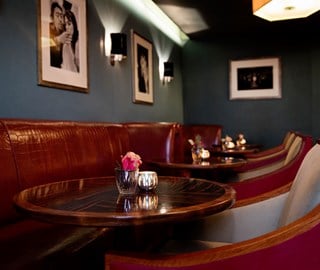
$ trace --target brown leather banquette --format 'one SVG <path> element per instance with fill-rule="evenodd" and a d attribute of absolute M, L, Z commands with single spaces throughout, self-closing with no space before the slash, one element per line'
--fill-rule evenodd
<path fill-rule="evenodd" d="M 142 159 L 161 159 L 168 160 L 172 159 L 180 147 L 175 149 L 175 145 L 182 145 L 176 140 L 188 140 L 179 134 L 183 125 L 173 122 L 110 123 L 15 119 L 0 119 L 0 234 L 0 269 L 53 269 L 76 268 L 75 261 L 84 269 L 84 254 L 74 259 L 75 253 L 79 253 L 80 247 L 87 247 L 102 236 L 108 235 L 110 229 L 67 226 L 56 224 L 48 224 L 25 217 L 16 211 L 12 202 L 13 197 L 17 192 L 32 186 L 69 179 L 106 176 L 113 175 L 116 162 L 128 151 L 133 151 L 141 155 Z M 221 127 L 217 125 L 218 130 L 212 133 L 212 141 L 220 141 Z"/>

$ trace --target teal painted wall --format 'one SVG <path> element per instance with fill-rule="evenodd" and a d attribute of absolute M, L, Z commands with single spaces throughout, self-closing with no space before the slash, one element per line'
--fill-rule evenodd
<path fill-rule="evenodd" d="M 234 137 L 240 132 L 244 133 L 249 142 L 260 143 L 267 147 L 280 143 L 288 130 L 294 130 L 312 135 L 316 138 L 320 136 L 319 122 L 320 117 L 319 112 L 320 78 L 319 74 L 320 70 L 320 48 L 311 37 L 282 37 L 276 35 L 272 37 L 249 37 L 220 38 L 210 42 L 188 42 L 183 51 L 184 111 L 184 118 L 186 123 L 218 123 L 224 125 L 224 133 Z M 282 99 L 246 100 L 229 100 L 229 60 L 257 58 L 270 57 L 280 57 L 281 63 Z M 305 44 L 297 43 L 297 38 L 303 38 Z"/>
<path fill-rule="evenodd" d="M 37 0 L 0 0 L 0 33 L 1 37 L 0 50 L 1 57 L 0 68 L 1 87 L 0 92 L 0 117 L 5 117 L 118 122 L 127 121 L 174 121 L 190 123 L 206 123 L 223 124 L 225 134 L 233 136 L 242 131 L 249 141 L 261 143 L 266 147 L 280 143 L 287 130 L 296 130 L 313 135 L 315 139 L 320 137 L 320 110 L 319 106 L 320 92 L 320 45 L 311 37 L 285 37 L 277 35 L 266 37 L 218 37 L 209 42 L 199 42 L 189 41 L 182 49 L 151 25 L 117 4 L 116 0 L 87 0 L 89 90 L 88 94 L 46 87 L 38 85 L 37 50 Z M 277 56 L 281 58 L 282 98 L 272 100 L 229 100 L 229 60 L 236 59 L 257 58 L 266 56 Z M 153 42 L 154 82 L 154 105 L 133 104 L 132 99 L 131 58 L 130 31 L 131 29 Z M 116 23 L 121 24 L 121 31 L 126 33 L 128 38 L 128 57 L 126 61 L 113 67 L 109 63 L 102 45 L 106 34 Z M 163 85 L 160 80 L 157 68 L 160 54 L 169 50 L 171 54 L 170 59 L 175 63 L 175 79 L 168 85 Z"/>
<path fill-rule="evenodd" d="M 0 97 L 0 118 L 5 117 L 97 121 L 110 121 L 114 122 L 131 121 L 174 121 L 183 122 L 182 83 L 180 68 L 181 48 L 174 43 L 150 24 L 143 21 L 118 4 L 116 0 L 87 0 L 87 7 L 89 90 L 89 94 L 46 87 L 38 85 L 37 50 L 37 14 L 38 0 L 23 1 L 19 0 L 0 0 L 0 34 L 1 38 L 0 49 L 1 58 L 0 67 L 0 78 L 1 82 Z M 153 43 L 154 85 L 154 101 L 153 105 L 136 104 L 132 102 L 131 56 L 130 30 L 132 29 Z M 109 27 L 115 27 L 116 23 L 121 24 L 122 32 L 127 33 L 128 47 L 128 59 L 119 65 L 111 66 L 102 45 L 105 39 L 105 33 L 110 31 Z M 170 59 L 175 65 L 175 79 L 170 85 L 163 85 L 159 78 L 158 66 L 159 62 L 159 50 L 165 50 L 170 49 Z"/>

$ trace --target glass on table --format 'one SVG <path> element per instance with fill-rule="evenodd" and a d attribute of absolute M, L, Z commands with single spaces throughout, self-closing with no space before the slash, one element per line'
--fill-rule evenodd
<path fill-rule="evenodd" d="M 137 170 L 133 170 L 131 171 L 127 170 L 123 170 L 119 168 L 116 168 L 115 171 L 115 175 L 117 187 L 120 194 L 135 194 L 136 192 L 138 181 L 139 171 Z"/>

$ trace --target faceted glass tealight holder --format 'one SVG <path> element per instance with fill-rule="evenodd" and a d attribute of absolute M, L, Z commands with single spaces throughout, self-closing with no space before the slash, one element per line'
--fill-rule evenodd
<path fill-rule="evenodd" d="M 139 172 L 138 170 L 134 170 L 130 171 L 119 169 L 121 168 L 116 168 L 115 171 L 115 175 L 117 187 L 120 194 L 135 194 L 136 192 L 138 180 Z"/>

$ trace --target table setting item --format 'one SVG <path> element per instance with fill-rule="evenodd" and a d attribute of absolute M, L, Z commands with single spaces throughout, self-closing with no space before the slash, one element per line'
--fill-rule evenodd
<path fill-rule="evenodd" d="M 156 188 L 158 184 L 158 177 L 156 172 L 154 171 L 140 171 L 138 177 L 138 188 L 144 191 L 150 191 L 156 189 Z"/>

